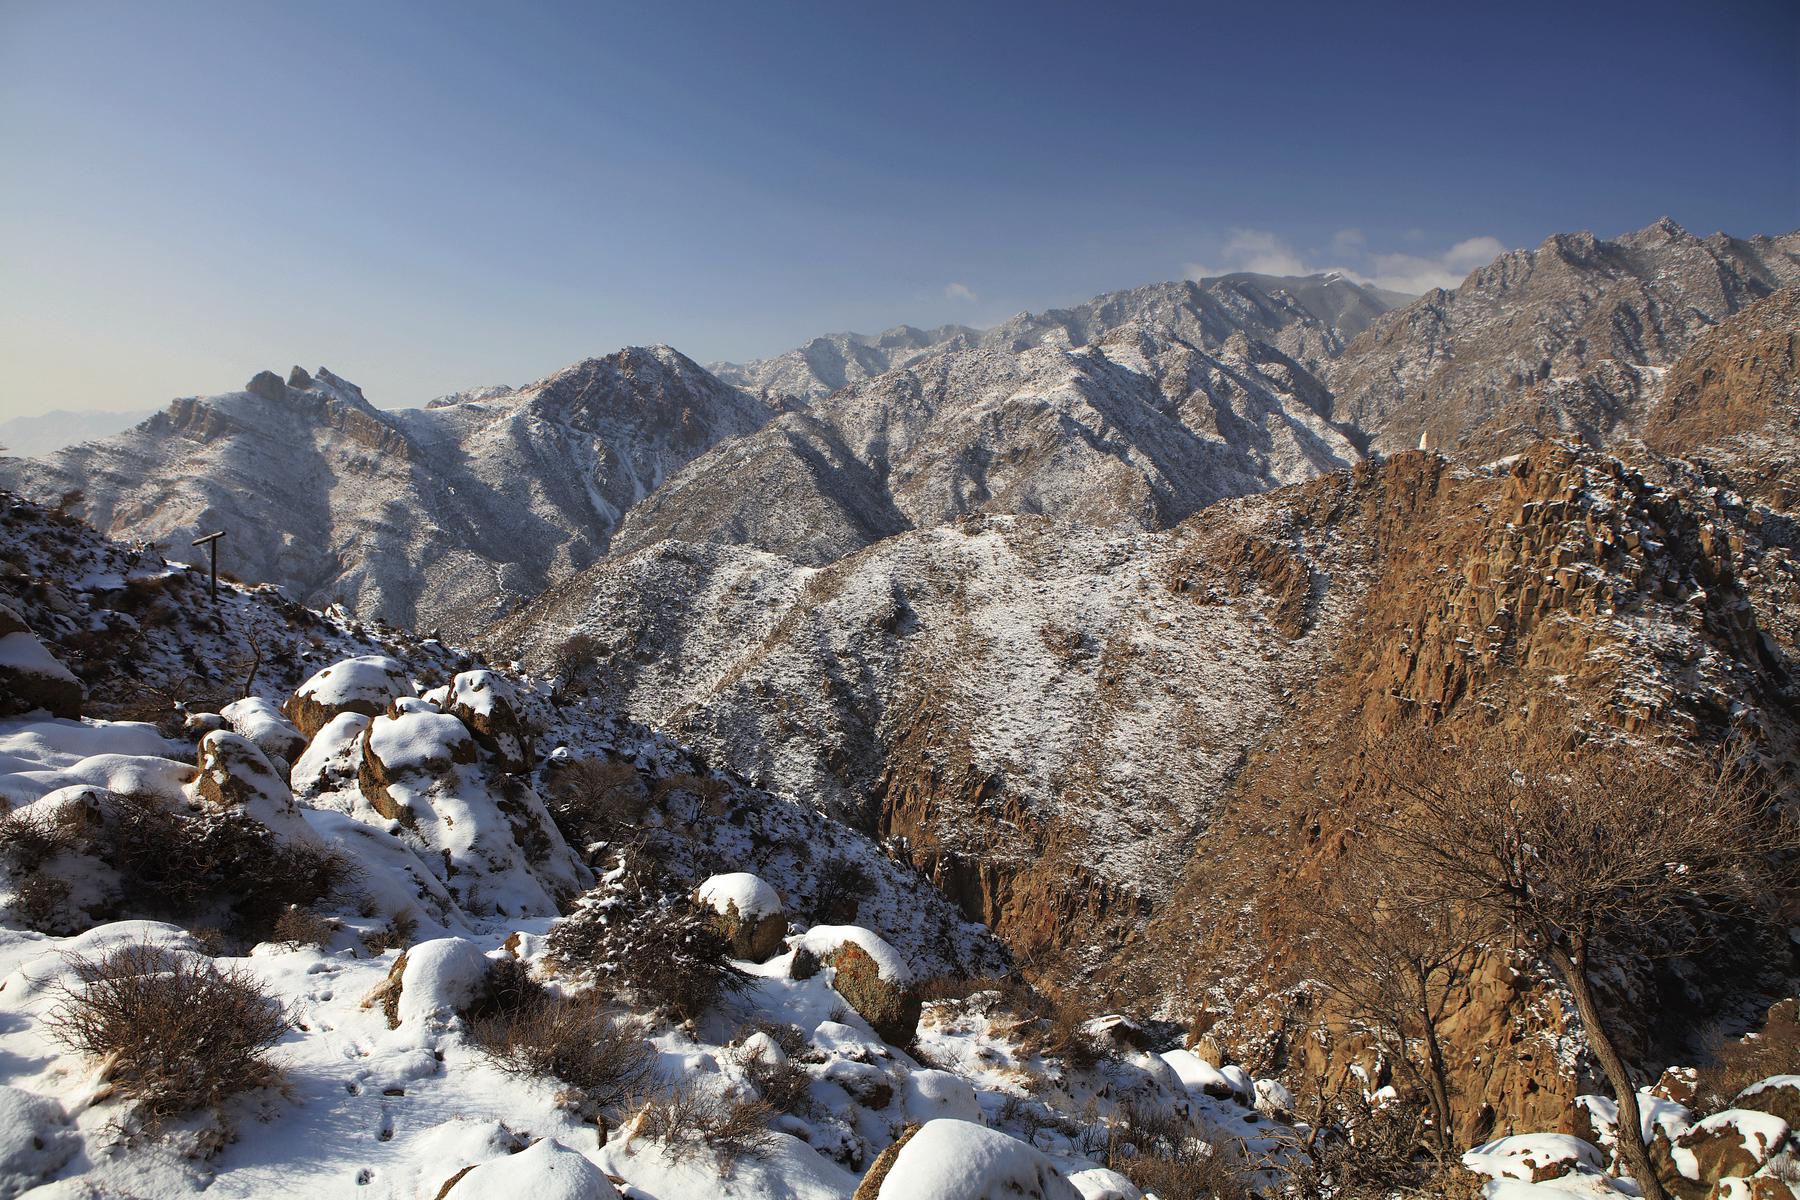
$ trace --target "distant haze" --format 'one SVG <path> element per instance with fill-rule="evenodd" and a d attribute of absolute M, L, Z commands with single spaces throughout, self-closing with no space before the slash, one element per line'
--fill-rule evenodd
<path fill-rule="evenodd" d="M 1403 293 L 1452 282 L 1496 253 L 1569 229 L 1615 235 L 1667 214 L 1695 232 L 1778 233 L 1798 225 L 1795 59 L 1800 10 L 1786 0 L 1705 6 L 1627 2 L 1490 6 L 1190 3 L 1107 8 L 1086 4 L 499 6 L 470 2 L 254 4 L 12 1 L 0 13 L 0 419 L 61 410 L 141 410 L 240 386 L 257 369 L 326 364 L 390 407 L 482 384 L 519 384 L 620 345 L 670 343 L 700 362 L 770 356 L 824 331 L 997 324 L 1020 310 L 1074 303 L 1105 290 L 1228 270 L 1287 275 L 1333 270 Z"/>

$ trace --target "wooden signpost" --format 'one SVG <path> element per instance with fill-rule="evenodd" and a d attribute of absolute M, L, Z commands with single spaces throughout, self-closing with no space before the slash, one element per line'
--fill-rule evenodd
<path fill-rule="evenodd" d="M 207 545 L 210 551 L 210 566 L 211 570 L 210 587 L 210 599 L 216 606 L 217 598 L 218 564 L 218 543 L 225 535 L 225 531 L 219 530 L 196 539 L 192 542 L 193 546 Z"/>

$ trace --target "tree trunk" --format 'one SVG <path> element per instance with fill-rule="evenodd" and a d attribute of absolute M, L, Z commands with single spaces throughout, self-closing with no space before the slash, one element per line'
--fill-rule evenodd
<path fill-rule="evenodd" d="M 1454 1136 L 1446 1067 L 1435 1026 L 1435 1018 L 1430 999 L 1429 973 L 1415 969 L 1414 981 L 1418 989 L 1419 1016 L 1426 1049 L 1426 1066 L 1425 1075 L 1429 1102 L 1432 1110 L 1437 1155 L 1441 1163 L 1452 1150 Z"/>
<path fill-rule="evenodd" d="M 1625 1065 L 1606 1029 L 1587 976 L 1585 946 L 1578 943 L 1572 953 L 1559 947 L 1551 948 L 1550 958 L 1573 993 L 1578 1013 L 1589 1042 L 1615 1093 L 1618 1119 L 1615 1133 L 1620 1156 L 1633 1179 L 1639 1184 L 1644 1200 L 1670 1200 L 1650 1160 L 1643 1136 L 1641 1117 L 1635 1090 Z"/>

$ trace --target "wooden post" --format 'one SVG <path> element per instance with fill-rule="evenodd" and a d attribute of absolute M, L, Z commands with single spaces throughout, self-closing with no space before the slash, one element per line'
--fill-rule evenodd
<path fill-rule="evenodd" d="M 207 545 L 210 552 L 210 599 L 216 606 L 217 598 L 218 562 L 217 554 L 219 540 L 225 536 L 225 531 L 221 530 L 208 534 L 196 539 L 192 542 L 193 546 Z"/>

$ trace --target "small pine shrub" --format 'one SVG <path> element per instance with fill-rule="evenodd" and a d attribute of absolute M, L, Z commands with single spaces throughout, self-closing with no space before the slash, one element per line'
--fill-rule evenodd
<path fill-rule="evenodd" d="M 109 1075 L 119 1093 L 134 1101 L 147 1125 L 152 1128 L 173 1116 L 217 1105 L 232 1094 L 272 1083 L 278 1076 L 264 1055 L 292 1026 L 285 1009 L 248 974 L 234 968 L 221 970 L 209 959 L 144 942 L 120 947 L 97 959 L 74 955 L 67 958 L 77 984 L 64 986 L 62 999 L 47 1017 L 50 1031 L 62 1044 L 92 1059 L 109 1062 Z"/>

